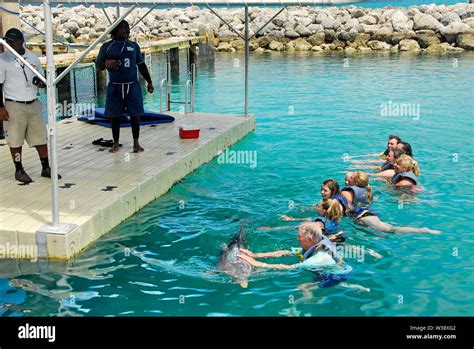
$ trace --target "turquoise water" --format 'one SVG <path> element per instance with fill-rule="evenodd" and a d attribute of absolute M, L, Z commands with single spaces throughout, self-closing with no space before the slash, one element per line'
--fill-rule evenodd
<path fill-rule="evenodd" d="M 42 273 L 23 272 L 11 277 L 9 290 L 5 280 L 0 283 L 0 311 L 4 316 L 39 315 L 78 315 L 101 316 L 111 315 L 168 316 L 197 315 L 276 316 L 290 314 L 304 316 L 430 316 L 474 314 L 472 213 L 473 207 L 473 165 L 474 55 L 470 53 L 440 56 L 385 54 L 348 58 L 340 55 L 320 56 L 309 54 L 251 54 L 250 109 L 257 117 L 257 129 L 230 150 L 257 151 L 257 166 L 252 168 L 247 164 L 219 164 L 216 159 L 203 166 L 174 186 L 170 192 L 147 206 L 69 263 L 54 262 L 34 267 Z M 300 208 L 320 200 L 319 185 L 325 178 L 334 177 L 342 183 L 347 166 L 343 156 L 382 151 L 389 133 L 397 134 L 411 143 L 421 167 L 423 191 L 416 196 L 395 192 L 381 182 L 372 182 L 377 199 L 373 206 L 386 222 L 443 230 L 439 236 L 418 234 L 396 235 L 378 233 L 355 225 L 349 220 L 343 221 L 343 229 L 350 233 L 349 243 L 375 250 L 384 257 L 379 260 L 367 255 L 363 259 L 345 258 L 353 270 L 346 283 L 361 286 L 355 290 L 338 286 L 316 290 L 311 300 L 294 306 L 289 302 L 302 296 L 298 286 L 313 279 L 309 272 L 265 271 L 252 276 L 249 287 L 244 289 L 214 271 L 219 249 L 239 227 L 239 220 L 245 220 L 250 247 L 257 252 L 298 246 L 292 231 L 257 231 L 255 227 L 283 225 L 277 214 L 304 216 Z M 218 54 L 214 66 L 199 66 L 197 83 L 197 110 L 224 113 L 241 113 L 243 108 L 243 61 L 240 55 Z M 381 104 L 394 103 L 419 103 L 420 116 L 380 116 Z M 146 97 L 146 107 L 157 107 L 158 95 Z M 7 261 L 0 261 L 2 273 L 16 273 Z M 158 82 L 160 69 L 155 69 L 154 79 Z M 286 257 L 282 261 L 290 264 L 294 259 Z"/>

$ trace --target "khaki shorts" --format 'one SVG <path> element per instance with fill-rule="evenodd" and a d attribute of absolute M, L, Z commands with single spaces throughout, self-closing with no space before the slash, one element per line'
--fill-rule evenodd
<path fill-rule="evenodd" d="M 9 121 L 4 121 L 4 127 L 6 139 L 10 148 L 17 148 L 23 146 L 25 139 L 30 147 L 47 144 L 47 132 L 46 125 L 43 119 L 41 102 L 37 101 L 30 104 L 17 103 L 10 101 L 5 101 L 5 107 L 9 115 Z"/>

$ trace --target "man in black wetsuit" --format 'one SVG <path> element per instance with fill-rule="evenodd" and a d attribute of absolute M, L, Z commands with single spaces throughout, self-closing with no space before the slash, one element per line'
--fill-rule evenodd
<path fill-rule="evenodd" d="M 122 21 L 111 33 L 112 39 L 101 46 L 96 62 L 99 69 L 102 70 L 107 69 L 109 76 L 105 108 L 105 116 L 111 117 L 112 123 L 112 130 L 114 143 L 110 152 L 114 153 L 119 150 L 120 122 L 120 118 L 125 111 L 130 117 L 133 139 L 134 139 L 133 150 L 136 153 L 144 151 L 139 142 L 140 117 L 144 115 L 143 99 L 137 73 L 137 69 L 147 82 L 147 89 L 149 93 L 153 93 L 154 89 L 150 74 L 146 65 L 139 46 L 136 42 L 132 42 L 128 40 L 130 29 L 129 25 L 126 21 Z"/>

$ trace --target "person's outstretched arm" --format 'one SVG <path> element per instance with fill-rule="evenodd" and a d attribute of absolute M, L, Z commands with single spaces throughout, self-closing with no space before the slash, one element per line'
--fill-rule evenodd
<path fill-rule="evenodd" d="M 292 250 L 279 250 L 271 252 L 257 253 L 253 253 L 252 251 L 242 248 L 238 249 L 244 254 L 252 258 L 273 258 L 285 256 L 288 256 L 292 254 Z"/>
<path fill-rule="evenodd" d="M 237 256 L 240 258 L 247 261 L 249 264 L 255 267 L 282 270 L 290 270 L 295 269 L 297 268 L 297 264 L 290 265 L 280 264 L 271 264 L 260 262 L 245 254 L 242 253 Z"/>

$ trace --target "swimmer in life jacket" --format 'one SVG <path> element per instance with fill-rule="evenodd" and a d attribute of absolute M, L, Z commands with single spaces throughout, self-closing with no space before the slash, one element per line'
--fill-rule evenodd
<path fill-rule="evenodd" d="M 386 161 L 382 166 L 370 166 L 372 170 L 373 169 L 377 171 L 376 173 L 366 173 L 370 176 L 374 176 L 374 179 L 390 180 L 395 174 L 394 165 L 396 161 L 400 156 L 404 154 L 403 150 L 396 148 L 398 149 L 391 149 L 388 154 Z M 362 167 L 351 167 L 360 169 Z M 369 166 L 365 166 L 364 169 L 368 168 Z"/>
<path fill-rule="evenodd" d="M 389 135 L 386 150 L 382 153 L 371 154 L 361 155 L 349 156 L 348 159 L 362 158 L 369 157 L 376 157 L 384 159 L 388 156 L 388 152 L 392 149 L 398 148 L 397 147 L 400 141 L 401 142 L 402 142 L 401 138 L 395 135 Z M 361 164 L 380 163 L 380 160 L 351 160 L 352 163 L 357 164 Z"/>
<path fill-rule="evenodd" d="M 344 213 L 345 208 L 347 207 L 347 203 L 340 193 L 339 184 L 334 179 L 326 179 L 321 186 L 321 191 L 322 199 L 318 204 L 313 206 L 320 217 L 315 219 L 309 218 L 296 218 L 285 215 L 281 215 L 282 220 L 287 221 L 292 221 L 315 222 L 319 226 L 321 231 L 324 235 L 328 236 L 331 241 L 344 242 L 347 237 L 345 233 L 340 230 L 340 221 Z"/>
<path fill-rule="evenodd" d="M 394 164 L 394 174 L 392 177 L 391 181 L 396 187 L 400 187 L 415 186 L 419 185 L 419 179 L 420 171 L 418 165 L 418 163 L 409 156 L 405 154 L 399 157 Z"/>
<path fill-rule="evenodd" d="M 241 248 L 238 257 L 245 260 L 251 265 L 258 268 L 262 268 L 282 270 L 308 270 L 312 272 L 316 275 L 315 281 L 322 287 L 326 287 L 331 286 L 345 279 L 348 272 L 352 270 L 337 253 L 335 245 L 326 237 L 322 234 L 320 228 L 317 223 L 304 223 L 299 226 L 297 238 L 301 247 L 292 248 L 287 250 L 280 250 L 271 252 L 257 253 Z M 256 259 L 263 258 L 273 258 L 293 255 L 299 257 L 300 261 L 293 264 L 270 264 L 261 262 Z"/>
<path fill-rule="evenodd" d="M 342 196 L 345 198 L 350 208 L 348 212 L 348 215 L 354 218 L 355 223 L 360 224 L 384 233 L 421 233 L 440 234 L 441 232 L 437 230 L 433 230 L 425 227 L 421 228 L 394 226 L 388 223 L 381 221 L 379 217 L 368 209 L 368 205 L 370 204 L 372 197 L 372 190 L 369 184 L 369 178 L 367 174 L 360 172 L 356 172 L 352 173 L 348 173 L 346 177 L 346 186 L 341 191 Z"/>

